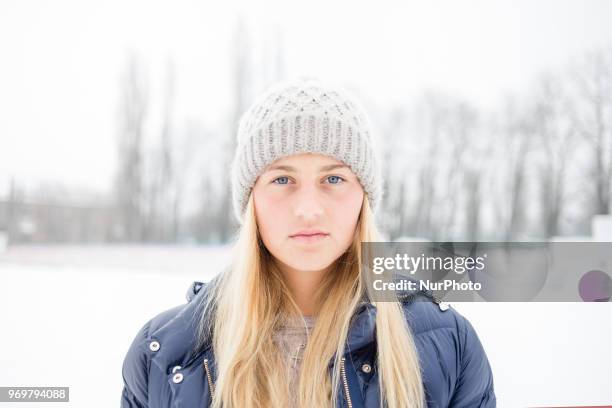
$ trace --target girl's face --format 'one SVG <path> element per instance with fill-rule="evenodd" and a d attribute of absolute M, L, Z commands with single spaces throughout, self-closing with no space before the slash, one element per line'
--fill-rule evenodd
<path fill-rule="evenodd" d="M 263 242 L 270 253 L 284 266 L 299 271 L 320 271 L 328 267 L 348 249 L 353 239 L 364 196 L 364 191 L 357 177 L 343 162 L 326 155 L 309 153 L 303 153 L 281 158 L 270 164 L 258 178 L 253 188 L 253 196 L 258 227 Z"/>

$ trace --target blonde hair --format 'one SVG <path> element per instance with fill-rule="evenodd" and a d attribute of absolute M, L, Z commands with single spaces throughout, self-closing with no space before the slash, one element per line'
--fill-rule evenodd
<path fill-rule="evenodd" d="M 230 268 L 221 276 L 204 305 L 200 327 L 200 339 L 205 331 L 212 333 L 217 375 L 212 404 L 212 408 L 259 407 L 288 407 L 289 390 L 283 360 L 272 339 L 275 330 L 283 314 L 302 316 L 271 256 L 259 237 L 251 193 L 248 201 L 244 222 L 237 236 L 235 259 Z M 340 367 L 351 319 L 364 294 L 364 288 L 359 267 L 361 263 L 361 242 L 378 241 L 378 234 L 366 194 L 363 202 L 353 242 L 345 253 L 337 259 L 319 287 L 316 297 L 319 306 L 315 325 L 306 346 L 297 393 L 299 407 L 336 407 L 336 395 L 341 388 Z M 381 406 L 392 408 L 423 408 L 424 394 L 417 351 L 400 302 L 376 302 L 377 367 L 381 394 Z M 334 369 L 330 380 L 328 365 L 334 358 Z"/>

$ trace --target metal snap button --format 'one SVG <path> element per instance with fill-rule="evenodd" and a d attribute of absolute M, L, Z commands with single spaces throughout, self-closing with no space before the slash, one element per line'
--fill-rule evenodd
<path fill-rule="evenodd" d="M 160 343 L 157 341 L 152 341 L 149 345 L 150 350 L 155 352 L 159 350 L 160 348 Z"/>
<path fill-rule="evenodd" d="M 179 372 L 179 373 L 174 374 L 173 378 L 173 382 L 175 383 L 179 383 L 183 381 L 183 374 Z"/>
<path fill-rule="evenodd" d="M 372 369 L 370 365 L 366 363 L 362 365 L 362 371 L 365 373 L 370 373 Z"/>
<path fill-rule="evenodd" d="M 173 375 L 174 373 L 182 368 L 180 365 L 176 365 L 178 366 L 173 367 L 172 371 Z"/>

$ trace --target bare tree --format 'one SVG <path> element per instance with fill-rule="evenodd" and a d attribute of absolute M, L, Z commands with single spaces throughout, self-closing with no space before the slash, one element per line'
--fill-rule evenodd
<path fill-rule="evenodd" d="M 416 235 L 425 238 L 433 237 L 438 224 L 435 219 L 436 183 L 440 166 L 440 144 L 443 139 L 443 120 L 447 114 L 439 96 L 429 92 L 417 103 L 417 116 L 422 121 L 420 127 L 422 132 L 419 136 L 422 142 L 422 150 L 424 154 L 421 161 L 421 165 L 418 171 L 418 200 L 416 206 Z"/>
<path fill-rule="evenodd" d="M 384 214 L 382 228 L 388 234 L 388 238 L 392 241 L 407 233 L 408 215 L 406 192 L 407 172 L 399 169 L 405 169 L 405 153 L 403 146 L 410 138 L 405 126 L 408 114 L 403 107 L 395 107 L 384 122 L 385 143 L 383 144 L 381 168 L 382 173 L 384 197 L 381 207 Z"/>
<path fill-rule="evenodd" d="M 498 231 L 494 235 L 506 241 L 512 241 L 521 233 L 526 217 L 526 197 L 527 161 L 531 148 L 531 140 L 524 112 L 520 108 L 523 104 L 517 101 L 515 97 L 507 96 L 497 119 L 491 130 L 497 148 L 493 151 L 488 166 L 488 183 L 494 216 L 494 223 Z"/>
<path fill-rule="evenodd" d="M 575 140 L 574 135 L 573 108 L 571 102 L 563 88 L 563 83 L 560 77 L 550 74 L 545 74 L 540 78 L 535 97 L 535 103 L 533 115 L 534 128 L 538 150 L 538 171 L 541 213 L 544 237 L 549 237 L 558 235 L 560 231 L 560 221 L 564 211 L 564 207 L 567 202 L 566 190 L 568 166 Z"/>
<path fill-rule="evenodd" d="M 482 185 L 483 175 L 481 170 L 480 163 L 468 162 L 464 170 L 465 202 L 465 221 L 464 238 L 468 241 L 477 241 L 479 237 L 480 225 L 480 219 L 482 204 Z M 482 161 L 482 157 L 474 159 L 477 161 Z"/>
<path fill-rule="evenodd" d="M 482 220 L 482 213 L 486 199 L 485 194 L 485 184 L 487 180 L 487 169 L 495 146 L 494 139 L 490 134 L 491 123 L 481 123 L 481 119 L 478 119 L 478 123 L 472 122 L 473 127 L 469 139 L 462 168 L 463 180 L 463 213 L 464 227 L 462 231 L 463 238 L 468 241 L 476 241 L 481 238 Z M 479 117 L 484 115 L 478 113 Z M 478 112 L 473 111 L 474 115 Z"/>
<path fill-rule="evenodd" d="M 176 144 L 173 119 L 174 113 L 175 85 L 175 74 L 173 61 L 168 59 L 166 67 L 166 74 L 164 92 L 163 119 L 160 135 L 159 148 L 157 152 L 155 173 L 157 177 L 155 181 L 156 187 L 151 202 L 155 204 L 154 218 L 157 224 L 156 239 L 170 243 L 175 240 L 178 226 L 178 198 L 181 182 L 177 176 L 178 166 L 187 166 L 184 162 L 176 163 L 177 148 Z"/>
<path fill-rule="evenodd" d="M 440 189 L 442 190 L 440 196 L 445 205 L 441 206 L 444 212 L 440 214 L 441 221 L 437 230 L 437 236 L 441 239 L 450 239 L 454 234 L 453 230 L 462 210 L 460 199 L 465 189 L 465 170 L 467 165 L 466 160 L 470 147 L 474 143 L 477 118 L 477 110 L 465 102 L 458 102 L 452 101 L 445 119 L 445 129 L 443 142 L 445 149 L 446 156 L 444 161 L 446 166 L 446 174 Z"/>
<path fill-rule="evenodd" d="M 232 66 L 233 104 L 229 119 L 228 135 L 224 139 L 222 145 L 220 154 L 222 159 L 221 164 L 222 168 L 226 170 L 226 174 L 230 174 L 230 170 L 234 152 L 236 148 L 236 136 L 239 120 L 245 109 L 250 96 L 250 85 L 249 46 L 247 29 L 244 21 L 240 18 L 237 22 L 234 33 L 233 44 Z M 231 193 L 230 189 L 226 188 L 220 190 L 220 199 L 219 204 L 216 208 L 220 240 L 226 242 L 237 225 L 231 210 Z"/>
<path fill-rule="evenodd" d="M 589 51 L 573 68 L 573 77 L 581 102 L 582 108 L 578 117 L 579 131 L 585 142 L 590 146 L 592 157 L 592 166 L 589 178 L 594 184 L 594 214 L 610 214 L 612 164 L 612 49 Z"/>
<path fill-rule="evenodd" d="M 143 179 L 143 147 L 144 125 L 148 110 L 149 100 L 148 86 L 142 64 L 138 57 L 133 53 L 129 55 L 127 65 L 121 79 L 119 117 L 120 128 L 118 138 L 118 171 L 115 182 L 118 217 L 120 221 L 121 228 L 119 239 L 141 240 L 144 234 L 143 201 L 144 190 Z"/>

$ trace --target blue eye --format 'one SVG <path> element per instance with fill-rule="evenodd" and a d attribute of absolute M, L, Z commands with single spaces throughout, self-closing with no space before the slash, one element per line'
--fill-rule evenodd
<path fill-rule="evenodd" d="M 280 177 L 279 177 L 274 180 L 273 179 L 273 183 L 280 184 L 287 184 L 288 182 L 288 177 L 284 176 Z M 280 180 L 283 180 L 287 182 L 283 182 L 275 183 Z"/>
<path fill-rule="evenodd" d="M 328 179 L 329 180 L 331 184 L 340 184 L 345 180 L 341 177 L 337 176 L 329 176 Z"/>

